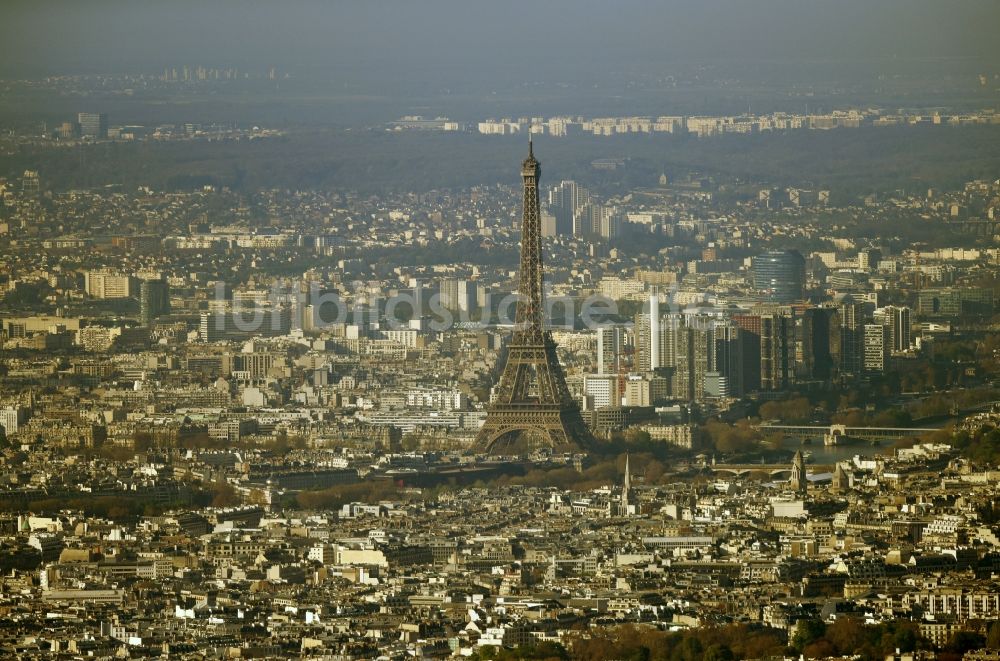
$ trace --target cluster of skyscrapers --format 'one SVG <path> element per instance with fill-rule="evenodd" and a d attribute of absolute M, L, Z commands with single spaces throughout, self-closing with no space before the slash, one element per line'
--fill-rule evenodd
<path fill-rule="evenodd" d="M 875 309 L 872 304 L 849 299 L 817 307 L 806 304 L 784 305 L 761 303 L 745 308 L 698 308 L 665 311 L 659 295 L 654 293 L 632 324 L 606 326 L 597 330 L 597 375 L 587 385 L 588 395 L 598 395 L 591 404 L 598 406 L 602 403 L 639 405 L 644 396 L 627 396 L 631 380 L 644 379 L 651 399 L 699 400 L 736 397 L 755 391 L 781 391 L 798 382 L 824 382 L 833 379 L 860 378 L 884 373 L 890 366 L 891 356 L 911 349 L 911 311 L 908 307 L 891 306 Z"/>
<path fill-rule="evenodd" d="M 618 210 L 603 205 L 593 198 L 588 190 L 573 181 L 563 181 L 549 191 L 548 202 L 548 213 L 542 213 L 541 231 L 543 236 L 569 235 L 587 237 L 613 238 L 620 233 L 622 217 Z"/>

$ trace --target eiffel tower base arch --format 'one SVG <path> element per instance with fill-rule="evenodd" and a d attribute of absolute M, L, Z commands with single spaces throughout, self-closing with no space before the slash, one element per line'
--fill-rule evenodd
<path fill-rule="evenodd" d="M 524 455 L 539 449 L 549 448 L 556 453 L 570 453 L 584 450 L 580 441 L 589 438 L 590 434 L 578 410 L 555 406 L 510 404 L 491 407 L 488 419 L 477 435 L 476 444 L 478 451 L 495 455 Z"/>

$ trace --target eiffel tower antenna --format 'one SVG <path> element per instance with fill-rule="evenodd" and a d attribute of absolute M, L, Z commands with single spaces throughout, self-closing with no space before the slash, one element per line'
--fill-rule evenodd
<path fill-rule="evenodd" d="M 523 206 L 519 282 L 514 331 L 504 368 L 485 422 L 476 439 L 476 451 L 492 454 L 525 454 L 537 448 L 547 447 L 557 452 L 582 451 L 592 444 L 593 438 L 567 388 L 564 375 L 556 353 L 556 345 L 544 323 L 543 278 L 538 184 L 541 164 L 534 158 L 532 141 L 529 135 L 529 152 L 521 167 L 523 183 Z"/>

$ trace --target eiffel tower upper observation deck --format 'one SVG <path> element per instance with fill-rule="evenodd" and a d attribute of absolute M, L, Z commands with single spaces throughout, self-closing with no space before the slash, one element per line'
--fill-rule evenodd
<path fill-rule="evenodd" d="M 538 186 L 540 167 L 529 141 L 529 154 L 522 164 L 521 173 L 523 181 L 523 207 L 519 281 L 514 333 L 508 348 L 507 360 L 484 424 L 477 435 L 476 450 L 493 454 L 525 454 L 537 448 L 548 447 L 557 452 L 581 451 L 591 445 L 593 438 L 582 418 L 578 406 L 570 394 L 556 352 L 556 345 L 544 322 L 543 274 Z"/>

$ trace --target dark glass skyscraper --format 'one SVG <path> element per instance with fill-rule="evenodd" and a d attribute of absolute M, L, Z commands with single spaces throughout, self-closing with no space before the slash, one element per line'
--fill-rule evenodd
<path fill-rule="evenodd" d="M 803 256 L 796 250 L 772 251 L 754 257 L 752 263 L 753 284 L 755 289 L 767 299 L 780 302 L 790 302 L 802 299 L 805 281 L 805 262 Z"/>
<path fill-rule="evenodd" d="M 836 317 L 836 310 L 828 307 L 806 309 L 803 314 L 802 335 L 802 359 L 805 373 L 808 378 L 823 379 L 828 379 L 832 376 L 835 364 L 831 349 L 832 332 L 839 333 L 839 326 Z"/>
<path fill-rule="evenodd" d="M 80 134 L 86 137 L 106 138 L 108 134 L 108 118 L 106 114 L 102 113 L 96 113 L 80 112 L 78 116 L 77 122 L 80 128 Z"/>
<path fill-rule="evenodd" d="M 146 280 L 140 283 L 140 324 L 145 327 L 150 327 L 157 317 L 167 313 L 170 309 L 169 288 L 166 280 Z"/>

